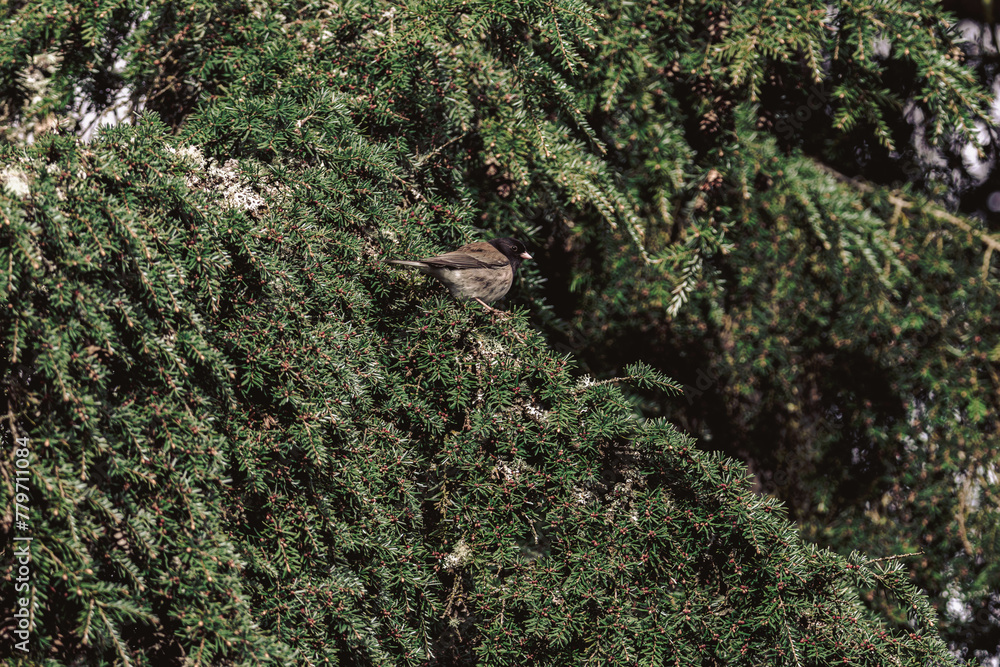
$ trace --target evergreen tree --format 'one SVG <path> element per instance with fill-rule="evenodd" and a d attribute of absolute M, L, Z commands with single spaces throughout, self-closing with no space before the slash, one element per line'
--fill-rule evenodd
<path fill-rule="evenodd" d="M 991 229 L 942 208 L 946 184 L 930 167 L 985 120 L 985 90 L 964 66 L 946 17 L 925 3 L 810 5 L 512 3 L 100 2 L 85 6 L 42 0 L 8 8 L 0 49 L 0 91 L 4 128 L 0 232 L 4 390 L 3 544 L 31 535 L 29 652 L 18 650 L 18 559 L 5 550 L 0 654 L 26 664 L 513 664 L 928 665 L 953 661 L 937 629 L 939 616 L 912 578 L 941 606 L 950 589 L 972 605 L 996 604 L 995 434 L 997 393 Z M 435 282 L 385 265 L 384 258 L 423 256 L 503 232 L 533 240 L 539 262 L 526 264 L 505 318 L 451 300 Z M 82 144 L 87 115 L 119 106 L 138 114 Z M 971 625 L 946 627 L 948 639 L 975 647 L 993 620 L 976 614 Z M 919 109 L 926 146 L 901 117 L 900 108 Z M 761 488 L 784 498 L 812 546 Z M 698 445 L 668 422 L 644 417 L 666 415 L 701 438 Z M 747 456 L 756 482 L 744 466 L 711 449 Z M 16 504 L 27 507 L 27 526 L 16 523 Z"/>

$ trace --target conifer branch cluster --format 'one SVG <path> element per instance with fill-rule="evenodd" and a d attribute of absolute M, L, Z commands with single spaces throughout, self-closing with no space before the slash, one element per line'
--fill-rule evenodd
<path fill-rule="evenodd" d="M 30 437 L 32 565 L 30 651 L 17 652 L 12 597 L 4 589 L 0 655 L 19 664 L 277 664 L 926 665 L 952 662 L 935 609 L 905 568 L 919 567 L 937 595 L 948 585 L 945 561 L 992 583 L 996 509 L 976 514 L 946 492 L 957 478 L 978 499 L 996 460 L 986 443 L 996 427 L 995 337 L 987 334 L 995 304 L 994 231 L 956 214 L 942 223 L 933 174 L 911 195 L 844 181 L 829 172 L 861 145 L 873 163 L 909 153 L 897 117 L 907 103 L 924 113 L 928 142 L 967 141 L 985 116 L 985 90 L 963 65 L 944 14 L 921 3 L 802 4 L 513 2 L 205 3 L 41 0 L 8 9 L 0 61 L 0 272 L 4 438 Z M 433 282 L 386 267 L 387 257 L 423 256 L 502 232 L 531 239 L 542 261 L 527 265 L 505 319 L 453 301 Z M 954 562 L 921 521 L 949 522 L 960 511 L 967 552 Z M 84 142 L 77 136 L 99 111 L 129 107 L 135 114 Z M 0 498 L 6 513 L 16 495 L 12 458 L 0 460 Z M 686 400 L 675 395 L 696 369 L 715 379 Z M 726 456 L 764 438 L 771 447 L 748 456 L 754 471 Z M 785 471 L 784 504 L 759 491 Z M 0 587 L 12 588 L 17 562 L 0 558 Z M 19 530 L 8 512 L 0 522 L 4 545 Z M 919 477 L 929 468 L 948 480 L 933 487 Z"/>

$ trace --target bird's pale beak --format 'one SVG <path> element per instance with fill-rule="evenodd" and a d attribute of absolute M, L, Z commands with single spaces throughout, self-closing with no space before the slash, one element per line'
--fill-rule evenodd
<path fill-rule="evenodd" d="M 526 252 L 524 252 L 519 255 L 522 259 L 532 259 L 532 256 Z"/>

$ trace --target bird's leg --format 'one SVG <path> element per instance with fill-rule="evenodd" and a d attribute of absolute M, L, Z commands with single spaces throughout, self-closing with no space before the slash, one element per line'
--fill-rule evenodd
<path fill-rule="evenodd" d="M 480 299 L 478 298 L 473 299 L 481 304 L 485 309 L 491 313 L 494 317 L 505 318 L 509 316 L 509 313 L 494 308 L 490 306 Z"/>
<path fill-rule="evenodd" d="M 481 304 L 485 309 L 491 312 L 498 313 L 502 311 L 498 311 L 490 306 L 480 299 L 481 298 L 475 297 L 474 300 Z"/>

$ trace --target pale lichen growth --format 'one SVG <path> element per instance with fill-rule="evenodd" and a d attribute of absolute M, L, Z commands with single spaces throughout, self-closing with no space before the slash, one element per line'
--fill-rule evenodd
<path fill-rule="evenodd" d="M 463 539 L 460 539 L 452 551 L 443 560 L 443 564 L 446 569 L 452 570 L 465 565 L 471 561 L 473 555 L 473 551 Z"/>
<path fill-rule="evenodd" d="M 278 190 L 262 182 L 251 185 L 241 170 L 237 160 L 231 159 L 221 163 L 213 159 L 204 157 L 199 148 L 191 146 L 176 149 L 170 148 L 166 149 L 182 159 L 191 168 L 185 180 L 187 186 L 194 190 L 209 190 L 216 194 L 221 206 L 228 209 L 235 209 L 254 214 L 266 210 L 269 206 L 260 191 Z"/>
<path fill-rule="evenodd" d="M 527 463 L 519 459 L 512 461 L 499 460 L 494 469 L 494 475 L 509 482 L 513 482 L 520 478 L 523 473 L 532 469 Z"/>
<path fill-rule="evenodd" d="M 548 414 L 540 405 L 536 400 L 531 403 L 525 405 L 524 410 L 529 419 L 537 423 L 545 421 Z"/>
<path fill-rule="evenodd" d="M 16 167 L 8 167 L 0 171 L 0 183 L 3 187 L 10 195 L 19 199 L 25 199 L 30 195 L 31 189 L 28 175 L 23 171 Z"/>

